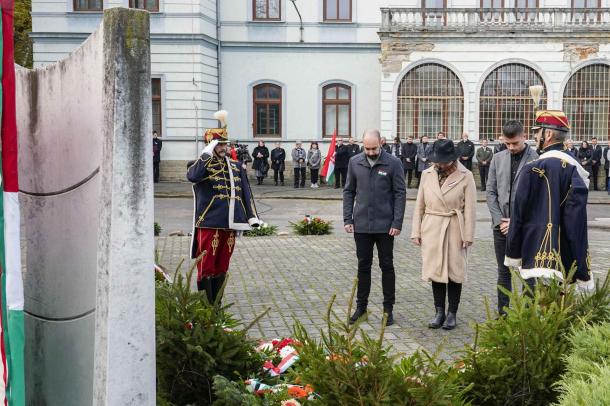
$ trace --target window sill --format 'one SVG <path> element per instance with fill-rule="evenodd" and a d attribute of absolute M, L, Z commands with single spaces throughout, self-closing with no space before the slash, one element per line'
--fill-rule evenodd
<path fill-rule="evenodd" d="M 346 21 L 338 20 L 325 20 L 321 21 L 321 24 L 328 25 L 357 25 L 357 23 L 351 20 L 344 20 Z"/>
<path fill-rule="evenodd" d="M 284 24 L 287 22 L 284 20 L 251 20 L 246 23 L 250 25 L 254 25 L 261 24 L 259 25 L 276 24 Z"/>
<path fill-rule="evenodd" d="M 75 10 L 68 12 L 68 15 L 92 15 L 103 14 L 103 10 Z"/>

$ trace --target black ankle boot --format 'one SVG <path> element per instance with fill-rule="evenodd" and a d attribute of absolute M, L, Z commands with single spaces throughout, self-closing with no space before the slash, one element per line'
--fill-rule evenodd
<path fill-rule="evenodd" d="M 387 314 L 386 326 L 390 326 L 394 324 L 393 311 L 392 309 L 384 309 L 384 314 Z"/>
<path fill-rule="evenodd" d="M 449 312 L 448 311 L 446 320 L 442 327 L 443 329 L 448 330 L 452 330 L 457 327 L 456 313 L 454 312 Z"/>
<path fill-rule="evenodd" d="M 445 321 L 446 318 L 445 313 L 445 309 L 441 307 L 436 307 L 436 312 L 435 316 L 430 322 L 428 325 L 429 328 L 434 329 L 438 329 L 442 326 Z"/>
<path fill-rule="evenodd" d="M 355 312 L 353 314 L 350 319 L 350 324 L 355 324 L 359 319 L 366 320 L 367 316 L 367 309 L 365 308 L 357 308 Z"/>

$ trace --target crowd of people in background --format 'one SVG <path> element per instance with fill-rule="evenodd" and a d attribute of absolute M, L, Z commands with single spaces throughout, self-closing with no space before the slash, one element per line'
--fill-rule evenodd
<path fill-rule="evenodd" d="M 433 164 L 429 160 L 435 141 L 447 138 L 444 132 L 438 132 L 433 142 L 426 136 L 422 136 L 417 143 L 411 135 L 404 141 L 397 137 L 390 144 L 385 137 L 381 137 L 381 147 L 385 152 L 398 158 L 402 162 L 407 188 L 419 188 L 421 174 Z M 610 156 L 609 148 L 598 145 L 598 138 L 593 138 L 590 144 L 584 140 L 578 148 L 574 147 L 572 140 L 566 140 L 565 147 L 591 175 L 593 190 L 602 190 L 607 187 L 609 178 Z M 456 143 L 456 150 L 459 155 L 458 161 L 469 171 L 473 172 L 473 160 L 475 156 L 480 177 L 481 191 L 486 191 L 490 165 L 494 155 L 507 148 L 502 135 L 491 148 L 488 139 L 482 139 L 478 148 L 469 138 L 468 133 L 463 133 L 460 141 Z M 310 188 L 320 187 L 320 171 L 324 163 L 324 159 L 319 148 L 318 142 L 311 142 L 309 150 L 304 149 L 301 141 L 297 141 L 291 155 L 294 173 L 294 188 L 304 188 L 306 183 L 307 169 L 309 169 Z M 284 186 L 284 177 L 287 155 L 280 142 L 275 143 L 275 147 L 270 153 L 262 139 L 253 152 L 254 159 L 252 165 L 259 185 L 263 184 L 269 168 L 273 169 L 274 184 Z M 334 169 L 334 188 L 345 188 L 348 164 L 351 158 L 363 150 L 351 137 L 346 142 L 339 137 L 336 142 Z M 599 172 L 602 165 L 606 173 L 606 183 L 599 185 Z M 248 156 L 243 156 L 238 159 L 246 165 Z M 270 167 L 268 161 L 268 157 L 272 157 Z"/>
<path fill-rule="evenodd" d="M 265 178 L 269 176 L 269 170 L 273 171 L 274 186 L 285 186 L 285 176 L 287 154 L 280 142 L 276 142 L 274 148 L 270 151 L 263 140 L 259 140 L 251 156 L 246 145 L 233 142 L 230 148 L 230 154 L 232 158 L 239 161 L 246 166 L 250 164 L 259 185 L 263 185 Z M 434 142 L 430 142 L 429 137 L 424 135 L 417 143 L 411 135 L 403 142 L 398 136 L 389 144 L 385 137 L 381 137 L 381 148 L 386 152 L 398 158 L 403 166 L 407 188 L 419 187 L 421 174 L 432 165 L 429 159 L 433 149 Z M 593 190 L 607 190 L 610 179 L 610 150 L 608 146 L 603 147 L 598 144 L 598 140 L 595 136 L 590 143 L 582 140 L 580 147 L 576 147 L 571 139 L 566 140 L 565 148 L 583 167 L 591 176 Z M 463 133 L 461 139 L 456 145 L 459 156 L 458 161 L 469 171 L 473 172 L 473 158 L 476 156 L 480 178 L 481 191 L 486 191 L 490 165 L 493 156 L 507 148 L 502 135 L 498 139 L 492 149 L 489 145 L 489 140 L 485 139 L 480 140 L 480 147 L 476 148 L 467 133 Z M 301 141 L 297 141 L 290 155 L 294 173 L 294 188 L 305 188 L 307 174 L 309 170 L 310 188 L 319 188 L 321 180 L 320 174 L 325 158 L 321 153 L 318 142 L 310 142 L 309 150 L 305 150 Z M 348 164 L 350 159 L 363 150 L 351 137 L 346 142 L 341 138 L 337 138 L 335 151 L 334 174 L 334 188 L 345 188 Z M 157 132 L 153 131 L 153 159 L 154 181 L 159 182 L 159 169 L 162 141 Z M 599 181 L 599 174 L 602 164 L 606 176 L 602 185 Z M 435 141 L 447 138 L 443 132 L 437 132 Z"/>

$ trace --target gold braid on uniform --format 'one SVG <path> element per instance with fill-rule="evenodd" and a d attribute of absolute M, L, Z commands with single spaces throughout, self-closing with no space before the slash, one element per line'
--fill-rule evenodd
<path fill-rule="evenodd" d="M 535 267 L 537 268 L 558 269 L 558 265 L 560 257 L 558 252 L 554 252 L 552 248 L 552 230 L 553 226 L 552 221 L 552 205 L 550 187 L 550 183 L 544 169 L 534 167 L 532 170 L 537 173 L 540 177 L 545 179 L 547 187 L 548 199 L 548 221 L 545 234 L 540 247 L 535 257 Z"/>
<path fill-rule="evenodd" d="M 235 243 L 235 233 L 233 232 L 231 232 L 229 237 L 227 241 L 227 244 L 229 248 L 229 253 L 231 253 L 234 245 Z"/>
<path fill-rule="evenodd" d="M 219 245 L 219 233 L 218 229 L 217 229 L 212 241 L 211 245 L 212 247 L 212 255 L 214 256 L 216 255 L 216 251 Z"/>

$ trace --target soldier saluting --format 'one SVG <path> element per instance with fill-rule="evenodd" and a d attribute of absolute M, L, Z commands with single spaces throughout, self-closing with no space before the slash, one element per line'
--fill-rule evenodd
<path fill-rule="evenodd" d="M 539 277 L 564 279 L 561 270 L 562 265 L 567 273 L 574 263 L 577 269 L 572 282 L 576 282 L 579 290 L 590 290 L 594 288 L 594 282 L 591 275 L 588 247 L 587 224 L 588 174 L 576 159 L 564 150 L 564 142 L 570 130 L 568 119 L 562 111 L 538 111 L 533 129 L 541 155 L 539 159 L 525 165 L 521 173 L 512 210 L 507 242 L 505 266 L 519 267 L 521 275 L 524 279 Z"/>
<path fill-rule="evenodd" d="M 199 290 L 205 290 L 208 300 L 213 303 L 219 294 L 228 270 L 230 259 L 234 251 L 236 232 L 244 231 L 260 225 L 254 201 L 245 170 L 239 161 L 231 159 L 227 154 L 228 135 L 226 122 L 227 111 L 219 111 L 213 116 L 221 122 L 221 128 L 206 129 L 204 140 L 207 144 L 198 159 L 188 167 L 187 174 L 188 181 L 193 182 L 193 191 L 195 199 L 191 254 L 191 258 L 198 258 L 204 250 L 206 253 L 198 264 L 197 285 Z"/>

